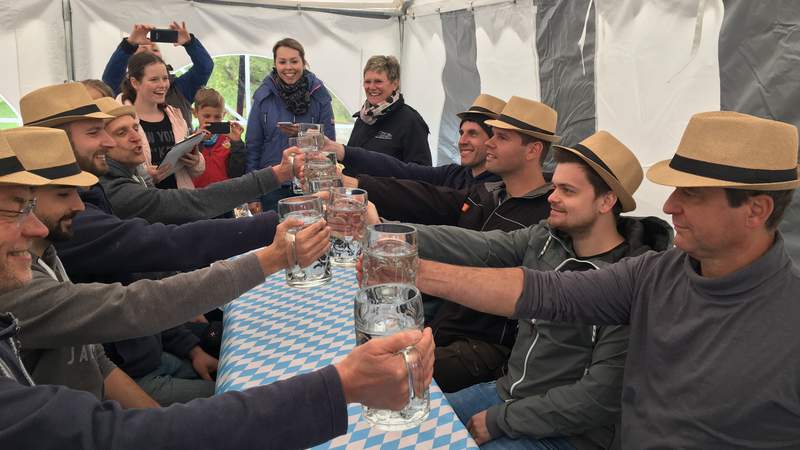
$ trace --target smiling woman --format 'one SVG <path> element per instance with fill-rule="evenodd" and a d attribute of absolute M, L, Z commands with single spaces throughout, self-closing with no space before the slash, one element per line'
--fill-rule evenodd
<path fill-rule="evenodd" d="M 191 178 L 201 175 L 205 168 L 202 156 L 198 154 L 193 158 L 184 157 L 181 161 L 184 165 L 176 170 L 174 174 L 162 178 L 164 171 L 158 171 L 158 166 L 172 147 L 187 135 L 188 127 L 178 109 L 166 104 L 166 95 L 170 85 L 169 73 L 163 60 L 152 52 L 140 52 L 129 58 L 127 75 L 123 81 L 121 98 L 124 103 L 134 105 L 140 122 L 140 130 L 143 138 L 145 161 L 143 169 L 153 180 L 158 188 L 195 188 Z"/>
<path fill-rule="evenodd" d="M 431 166 L 431 157 L 428 139 L 429 130 L 427 125 L 418 112 L 406 104 L 400 90 L 400 64 L 394 56 L 377 55 L 370 58 L 365 65 L 363 73 L 363 84 L 366 100 L 358 116 L 347 145 L 363 148 L 392 156 L 404 162 L 412 162 L 427 166 Z"/>
<path fill-rule="evenodd" d="M 321 80 L 308 70 L 305 50 L 301 43 L 291 38 L 283 38 L 272 47 L 274 66 L 270 74 L 266 76 L 254 94 L 248 120 L 247 139 L 247 172 L 256 170 L 279 163 L 284 149 L 288 147 L 288 138 L 298 131 L 290 125 L 301 123 L 314 123 L 321 124 L 323 133 L 333 141 L 336 137 L 331 96 Z M 260 198 L 264 210 L 275 209 L 278 200 L 292 195 L 290 186 L 286 185 Z"/>

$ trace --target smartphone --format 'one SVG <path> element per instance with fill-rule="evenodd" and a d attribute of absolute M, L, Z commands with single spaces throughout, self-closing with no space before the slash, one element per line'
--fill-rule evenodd
<path fill-rule="evenodd" d="M 277 122 L 277 126 L 289 127 L 293 125 L 293 123 L 291 122 Z"/>
<path fill-rule="evenodd" d="M 209 122 L 206 127 L 206 130 L 213 134 L 229 134 L 231 131 L 231 126 L 230 122 Z"/>
<path fill-rule="evenodd" d="M 177 43 L 178 39 L 178 31 L 170 29 L 154 29 L 149 31 L 149 39 L 154 42 Z"/>

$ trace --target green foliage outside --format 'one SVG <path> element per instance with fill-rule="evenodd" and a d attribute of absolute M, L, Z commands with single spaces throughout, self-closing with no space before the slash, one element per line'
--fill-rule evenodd
<path fill-rule="evenodd" d="M 0 122 L 0 129 L 5 129 L 14 128 L 20 125 L 15 121 L 19 119 L 18 118 L 13 109 L 6 103 L 4 99 L 0 98 L 0 119 L 14 119 L 14 122 L 6 122 L 4 121 Z"/>

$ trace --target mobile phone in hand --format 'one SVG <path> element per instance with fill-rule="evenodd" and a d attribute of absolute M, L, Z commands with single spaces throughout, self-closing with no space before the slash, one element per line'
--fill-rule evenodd
<path fill-rule="evenodd" d="M 173 43 L 177 43 L 178 39 L 178 31 L 170 29 L 152 29 L 149 33 L 149 39 L 154 42 Z"/>
<path fill-rule="evenodd" d="M 290 127 L 294 124 L 291 122 L 277 122 L 277 126 L 288 127 Z"/>
<path fill-rule="evenodd" d="M 230 122 L 209 122 L 206 127 L 206 130 L 213 134 L 229 134 L 231 131 L 231 126 Z"/>

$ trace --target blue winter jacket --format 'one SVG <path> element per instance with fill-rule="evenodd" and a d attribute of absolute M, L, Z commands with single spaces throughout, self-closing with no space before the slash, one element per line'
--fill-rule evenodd
<path fill-rule="evenodd" d="M 288 147 L 288 137 L 277 128 L 277 122 L 306 123 L 319 123 L 324 125 L 324 135 L 335 141 L 335 131 L 331 97 L 324 85 L 314 74 L 306 70 L 305 72 L 311 92 L 311 102 L 307 114 L 296 116 L 288 111 L 283 100 L 278 93 L 271 75 L 267 76 L 255 93 L 248 119 L 246 144 L 247 148 L 247 163 L 246 168 L 248 172 L 279 163 L 281 159 L 283 150 Z"/>

